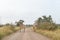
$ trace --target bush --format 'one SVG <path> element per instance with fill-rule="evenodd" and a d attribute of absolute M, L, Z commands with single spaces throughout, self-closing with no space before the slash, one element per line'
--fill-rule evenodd
<path fill-rule="evenodd" d="M 57 27 L 55 23 L 53 21 L 51 15 L 47 16 L 49 17 L 45 16 L 40 17 L 35 21 L 34 25 L 38 25 L 36 27 L 39 29 L 44 29 L 49 30 L 53 30 L 57 29 Z"/>
<path fill-rule="evenodd" d="M 58 27 L 53 23 L 52 24 L 48 22 L 43 22 L 45 23 L 42 23 L 36 28 L 41 29 L 50 30 L 54 30 Z"/>

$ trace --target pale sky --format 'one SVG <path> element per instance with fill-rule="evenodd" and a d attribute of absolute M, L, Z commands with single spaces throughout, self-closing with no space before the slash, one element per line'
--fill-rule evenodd
<path fill-rule="evenodd" d="M 4 24 L 7 23 L 12 23 L 10 22 L 15 23 L 13 22 L 17 21 L 21 19 L 25 21 L 25 24 L 33 24 L 36 19 L 44 15 L 48 15 L 46 16 L 51 15 L 52 15 L 52 17 L 54 21 L 54 22 L 59 23 L 60 23 L 60 0 L 0 0 L 0 23 Z"/>

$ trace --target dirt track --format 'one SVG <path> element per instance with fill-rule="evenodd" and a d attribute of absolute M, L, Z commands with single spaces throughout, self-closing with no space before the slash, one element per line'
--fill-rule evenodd
<path fill-rule="evenodd" d="M 22 29 L 22 32 L 19 31 L 13 34 L 2 39 L 3 40 L 50 40 L 50 39 L 40 34 L 33 32 L 32 29 L 28 28 L 27 27 L 24 33 Z"/>

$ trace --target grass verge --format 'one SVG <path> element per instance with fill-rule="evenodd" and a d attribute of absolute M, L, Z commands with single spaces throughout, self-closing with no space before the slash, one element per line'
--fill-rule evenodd
<path fill-rule="evenodd" d="M 56 31 L 51 31 L 38 29 L 37 28 L 36 32 L 46 36 L 52 39 L 53 40 L 60 40 L 60 29 L 54 30 Z"/>
<path fill-rule="evenodd" d="M 0 27 L 0 40 L 5 36 L 6 36 L 19 30 L 21 28 L 17 27 L 13 27 L 15 28 L 9 27 Z"/>

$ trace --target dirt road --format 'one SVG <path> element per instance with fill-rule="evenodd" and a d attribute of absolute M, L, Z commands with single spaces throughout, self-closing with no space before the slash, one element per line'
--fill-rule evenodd
<path fill-rule="evenodd" d="M 22 29 L 22 32 L 19 31 L 13 34 L 2 39 L 3 40 L 50 40 L 50 39 L 40 34 L 33 32 L 32 29 L 28 28 L 27 27 L 24 33 Z"/>

